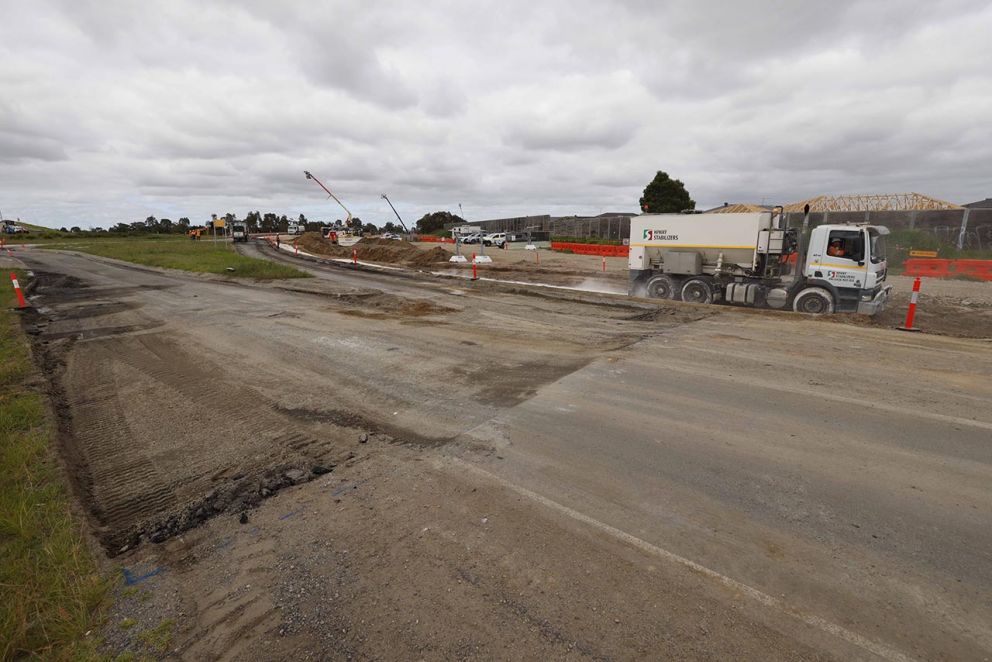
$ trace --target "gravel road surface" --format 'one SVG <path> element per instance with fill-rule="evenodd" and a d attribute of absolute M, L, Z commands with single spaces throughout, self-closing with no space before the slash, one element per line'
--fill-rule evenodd
<path fill-rule="evenodd" d="M 28 322 L 57 409 L 64 457 L 96 537 L 134 584 L 121 592 L 107 629 L 108 651 L 149 652 L 137 632 L 175 620 L 165 659 L 493 659 L 984 659 L 992 656 L 992 344 L 981 340 L 922 335 L 711 307 L 642 304 L 608 296 L 526 291 L 503 285 L 412 279 L 310 264 L 314 278 L 287 284 L 251 284 L 156 270 L 71 254 L 37 250 L 18 255 L 39 277 L 32 296 L 42 312 Z M 115 626 L 126 618 L 140 623 L 128 631 Z"/>

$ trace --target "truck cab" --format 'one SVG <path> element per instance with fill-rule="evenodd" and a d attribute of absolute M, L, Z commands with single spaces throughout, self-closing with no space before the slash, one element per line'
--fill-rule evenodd
<path fill-rule="evenodd" d="M 812 229 L 805 264 L 803 290 L 795 294 L 795 311 L 808 313 L 841 312 L 854 312 L 872 315 L 881 310 L 887 298 L 890 287 L 885 285 L 887 273 L 886 246 L 885 237 L 889 232 L 886 227 L 866 225 L 821 225 Z M 829 292 L 834 306 L 826 307 L 822 294 L 813 294 L 812 299 L 806 291 L 815 288 Z"/>
<path fill-rule="evenodd" d="M 233 242 L 248 242 L 248 236 L 247 223 L 240 221 L 236 221 L 231 224 L 231 234 Z"/>

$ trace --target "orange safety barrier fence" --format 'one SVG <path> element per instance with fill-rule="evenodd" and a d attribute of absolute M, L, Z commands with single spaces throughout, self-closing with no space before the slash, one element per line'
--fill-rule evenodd
<path fill-rule="evenodd" d="M 627 257 L 629 253 L 629 247 L 620 245 L 610 245 L 590 244 L 563 242 L 552 242 L 551 245 L 552 250 L 561 251 L 567 250 L 575 254 L 590 255 L 596 255 L 610 257 Z"/>
<path fill-rule="evenodd" d="M 904 274 L 908 276 L 934 277 L 941 278 L 955 276 L 968 276 L 992 282 L 992 260 L 956 259 L 910 258 L 904 262 Z"/>
<path fill-rule="evenodd" d="M 992 260 L 962 259 L 954 260 L 953 275 L 971 276 L 986 281 L 992 281 Z"/>
<path fill-rule="evenodd" d="M 455 243 L 455 240 L 449 237 L 442 237 L 430 235 L 416 235 L 415 240 L 419 242 L 438 243 Z"/>

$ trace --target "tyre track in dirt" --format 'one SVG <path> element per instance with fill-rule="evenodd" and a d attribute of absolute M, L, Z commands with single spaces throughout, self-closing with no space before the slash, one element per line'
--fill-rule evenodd
<path fill-rule="evenodd" d="M 284 474 L 293 470 L 311 478 L 314 467 L 330 467 L 349 458 L 340 449 L 344 434 L 316 436 L 295 426 L 292 418 L 278 413 L 262 394 L 230 378 L 221 367 L 185 351 L 165 333 L 123 337 L 108 337 L 71 356 L 64 379 L 69 394 L 86 394 L 80 400 L 70 395 L 67 402 L 72 414 L 72 433 L 89 469 L 89 491 L 104 543 L 109 553 L 136 544 L 143 535 L 157 541 L 196 525 L 212 513 L 198 503 L 216 487 L 242 490 L 239 485 L 276 466 Z M 236 403 L 253 403 L 250 418 L 227 416 L 227 409 Z M 274 493 L 284 480 L 264 486 L 247 491 Z M 253 498 L 225 507 L 236 512 L 254 504 Z"/>
<path fill-rule="evenodd" d="M 550 298 L 545 302 L 517 294 L 488 294 L 485 309 L 476 307 L 479 294 L 432 283 L 422 290 L 411 282 L 401 292 L 418 291 L 416 299 L 379 288 L 376 278 L 363 288 L 318 281 L 296 286 L 305 291 L 289 293 L 170 274 L 94 259 L 48 253 L 44 257 L 67 263 L 69 274 L 39 271 L 33 285 L 43 312 L 32 324 L 39 362 L 65 366 L 65 370 L 47 370 L 52 392 L 60 392 L 64 453 L 99 538 L 111 556 L 145 541 L 160 542 L 221 513 L 246 511 L 288 485 L 304 482 L 343 463 L 354 464 L 392 443 L 435 449 L 498 412 L 532 397 L 540 387 L 584 366 L 599 353 L 625 347 L 648 334 L 698 316 L 674 314 L 661 325 L 629 319 L 634 308 Z M 447 411 L 446 417 L 429 414 L 435 406 Z M 334 393 L 329 401 L 316 393 Z"/>

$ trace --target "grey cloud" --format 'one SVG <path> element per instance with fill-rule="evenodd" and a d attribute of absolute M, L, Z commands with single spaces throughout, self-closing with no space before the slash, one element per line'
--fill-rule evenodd
<path fill-rule="evenodd" d="M 16 164 L 26 160 L 55 161 L 65 160 L 67 156 L 64 146 L 60 143 L 49 138 L 28 136 L 10 133 L 6 131 L 0 131 L 0 162 Z"/>
<path fill-rule="evenodd" d="M 590 118 L 585 122 L 572 122 L 564 123 L 551 116 L 524 123 L 512 128 L 506 135 L 507 141 L 525 149 L 571 151 L 599 148 L 610 150 L 618 148 L 628 143 L 634 135 L 636 127 L 622 122 L 613 122 L 606 118 Z"/>
<path fill-rule="evenodd" d="M 992 155 L 992 39 L 992 6 L 976 1 L 843 0 L 836 3 L 700 0 L 536 3 L 519 0 L 477 3 L 293 2 L 58 2 L 3 4 L 0 73 L 0 197 L 5 212 L 51 225 L 106 224 L 153 214 L 197 218 L 213 212 L 259 209 L 334 218 L 339 212 L 301 172 L 307 168 L 326 180 L 356 214 L 379 223 L 392 218 L 379 193 L 390 193 L 407 219 L 462 203 L 470 218 L 523 213 L 587 213 L 634 208 L 641 189 L 659 168 L 681 178 L 702 206 L 729 201 L 789 201 L 823 193 L 913 190 L 960 202 L 987 197 Z"/>

